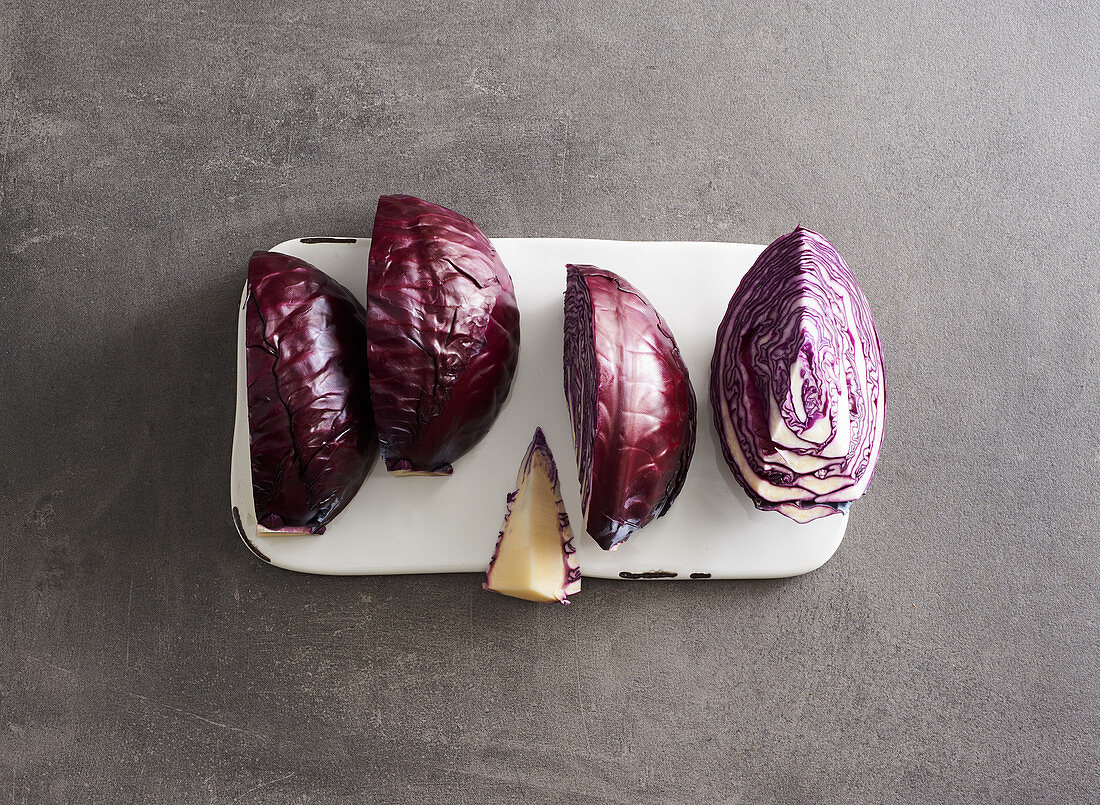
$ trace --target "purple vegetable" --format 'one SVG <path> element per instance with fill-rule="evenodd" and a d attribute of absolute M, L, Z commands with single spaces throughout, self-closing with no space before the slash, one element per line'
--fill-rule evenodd
<path fill-rule="evenodd" d="M 505 518 L 483 584 L 484 589 L 532 601 L 569 603 L 568 596 L 581 590 L 581 573 L 572 542 L 572 530 L 561 495 L 559 477 L 554 459 L 541 428 L 537 428 L 525 454 L 517 477 L 516 490 L 508 495 Z"/>
<path fill-rule="evenodd" d="M 885 412 L 885 376 L 880 344 L 867 300 L 843 258 L 825 238 L 800 226 L 765 249 L 737 287 L 718 332 L 711 373 L 711 400 L 725 460 L 758 509 L 779 512 L 801 523 L 845 511 L 867 488 L 880 450 Z"/>
<path fill-rule="evenodd" d="M 519 313 L 510 276 L 490 243 L 473 222 L 445 208 L 408 196 L 394 195 L 379 199 L 370 249 L 367 288 L 367 344 L 371 393 L 383 456 L 390 472 L 402 475 L 450 475 L 452 462 L 472 448 L 488 431 L 503 406 L 511 386 L 519 351 Z"/>
<path fill-rule="evenodd" d="M 364 309 L 342 285 L 300 259 L 274 252 L 255 252 L 249 263 L 246 320 L 247 391 L 253 488 L 258 523 L 271 530 L 323 534 L 326 524 L 348 503 L 363 482 L 378 449 L 371 409 L 366 367 Z"/>
<path fill-rule="evenodd" d="M 568 265 L 565 301 L 565 336 L 564 349 L 565 391 L 571 415 L 587 532 L 606 550 L 614 549 L 638 529 L 667 512 L 683 486 L 694 449 L 696 430 L 696 400 L 683 360 L 667 324 L 639 291 L 614 273 L 591 266 Z"/>

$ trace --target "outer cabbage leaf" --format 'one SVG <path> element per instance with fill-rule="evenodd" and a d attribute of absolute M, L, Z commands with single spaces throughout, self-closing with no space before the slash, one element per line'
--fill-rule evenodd
<path fill-rule="evenodd" d="M 759 510 L 775 510 L 800 523 L 845 511 L 867 488 L 880 450 L 885 414 L 885 376 L 880 343 L 866 298 L 841 254 L 822 236 L 800 226 L 767 247 L 747 273 L 732 298 L 718 332 L 712 363 L 710 397 L 724 456 L 734 475 Z"/>
<path fill-rule="evenodd" d="M 519 313 L 510 276 L 490 243 L 472 221 L 448 209 L 410 196 L 393 195 L 380 198 L 372 235 L 367 284 L 367 343 L 371 393 L 383 456 L 389 471 L 398 474 L 449 475 L 454 461 L 473 447 L 489 430 L 507 399 L 517 362 L 519 346 Z"/>
<path fill-rule="evenodd" d="M 648 300 L 633 286 L 615 273 L 592 266 L 568 265 L 565 301 L 564 384 L 573 428 L 586 530 L 606 551 L 618 547 L 636 531 L 667 511 L 683 487 L 694 449 L 696 433 L 696 401 L 687 371 L 670 329 Z"/>
<path fill-rule="evenodd" d="M 303 260 L 279 253 L 257 251 L 250 259 L 246 303 L 246 349 L 247 387 L 253 491 L 258 522 L 267 529 L 320 534 L 359 489 L 378 450 L 370 402 L 366 365 L 364 309 L 347 289 Z"/>

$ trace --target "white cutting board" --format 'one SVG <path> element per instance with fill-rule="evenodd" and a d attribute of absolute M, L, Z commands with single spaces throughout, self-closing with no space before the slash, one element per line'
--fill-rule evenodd
<path fill-rule="evenodd" d="M 258 535 L 251 489 L 246 389 L 243 304 L 239 316 L 237 404 L 232 463 L 232 502 L 238 531 L 257 556 L 280 567 L 301 572 L 350 575 L 484 571 L 492 553 L 504 513 L 506 496 L 514 487 L 517 471 L 535 427 L 541 425 L 559 466 L 564 500 L 572 523 L 582 574 L 602 578 L 759 578 L 795 576 L 818 568 L 834 554 L 842 539 L 849 515 L 840 513 L 801 526 L 776 513 L 757 511 L 733 478 L 722 457 L 709 403 L 709 367 L 717 329 L 735 287 L 764 247 L 746 244 L 503 238 L 492 240 L 512 277 L 521 314 L 521 352 L 511 397 L 484 441 L 456 462 L 452 477 L 391 477 L 378 459 L 358 494 L 321 535 Z M 566 262 L 592 264 L 618 272 L 645 294 L 668 322 L 683 354 L 698 401 L 698 442 L 685 486 L 668 513 L 636 533 L 618 551 L 603 552 L 584 531 L 570 425 L 562 385 L 563 300 Z M 307 260 L 364 299 L 369 238 L 305 238 L 282 243 L 272 249 Z"/>

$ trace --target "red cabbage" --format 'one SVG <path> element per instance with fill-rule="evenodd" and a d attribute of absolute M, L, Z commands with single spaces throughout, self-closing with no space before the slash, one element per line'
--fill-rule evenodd
<path fill-rule="evenodd" d="M 866 491 L 880 450 L 885 414 L 885 376 L 880 343 L 866 298 L 841 254 L 822 236 L 800 226 L 767 247 L 746 274 L 732 298 L 718 332 L 712 363 L 710 397 L 724 456 L 734 475 L 759 510 L 777 511 L 801 523 L 844 511 Z"/>
<path fill-rule="evenodd" d="M 246 344 L 247 392 L 253 491 L 258 522 L 267 529 L 320 534 L 359 489 L 378 450 L 370 402 L 366 363 L 364 309 L 348 290 L 308 263 L 281 253 L 255 252 L 249 263 L 246 305 Z"/>
<path fill-rule="evenodd" d="M 367 344 L 371 393 L 383 456 L 389 471 L 396 474 L 449 475 L 454 461 L 473 447 L 488 431 L 503 406 L 511 386 L 519 351 L 519 313 L 510 277 L 492 245 L 471 220 L 440 206 L 409 196 L 393 195 L 379 199 L 370 248 L 367 288 Z"/>
<path fill-rule="evenodd" d="M 696 430 L 696 400 L 685 365 L 667 324 L 639 291 L 614 273 L 591 266 L 568 265 L 565 299 L 564 383 L 574 435 L 586 529 L 605 551 L 614 549 L 638 529 L 666 513 L 683 486 L 694 450 Z"/>
<path fill-rule="evenodd" d="M 505 518 L 482 587 L 487 590 L 533 601 L 569 603 L 568 596 L 581 590 L 581 573 L 572 542 L 572 530 L 561 495 L 559 477 L 555 461 L 541 428 L 537 428 L 517 474 L 516 490 L 508 494 Z"/>

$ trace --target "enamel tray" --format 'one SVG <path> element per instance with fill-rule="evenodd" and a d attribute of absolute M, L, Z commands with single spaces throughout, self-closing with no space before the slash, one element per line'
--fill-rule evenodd
<path fill-rule="evenodd" d="M 510 400 L 483 442 L 455 463 L 452 477 L 390 477 L 379 458 L 353 501 L 329 525 L 324 535 L 273 535 L 257 528 L 251 489 L 246 391 L 243 296 L 238 325 L 237 400 L 232 462 L 232 504 L 235 524 L 247 545 L 260 559 L 286 569 L 310 573 L 346 575 L 484 572 L 492 553 L 505 509 L 505 500 L 536 425 L 542 427 L 557 461 L 581 569 L 585 576 L 605 578 L 763 578 L 796 576 L 819 568 L 838 550 L 849 516 L 840 513 L 801 526 L 776 513 L 757 511 L 732 476 L 721 455 L 708 395 L 710 361 L 716 332 L 732 293 L 763 247 L 745 244 L 494 238 L 493 242 L 513 279 L 521 316 L 521 353 Z M 671 327 L 687 365 L 698 401 L 698 441 L 685 486 L 669 512 L 638 532 L 618 550 L 604 553 L 584 531 L 570 425 L 562 385 L 563 298 L 566 263 L 570 262 L 592 264 L 618 272 L 646 294 Z M 281 243 L 272 250 L 300 257 L 329 274 L 363 299 L 369 238 L 304 238 Z"/>

